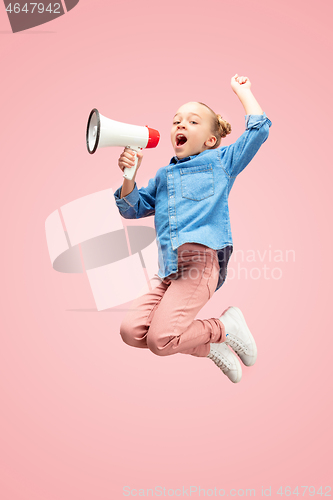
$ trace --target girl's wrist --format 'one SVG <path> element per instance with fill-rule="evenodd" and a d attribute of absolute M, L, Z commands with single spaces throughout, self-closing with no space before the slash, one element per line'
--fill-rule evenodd
<path fill-rule="evenodd" d="M 252 114 L 253 115 L 258 115 L 263 114 L 263 110 L 262 109 L 249 88 L 242 88 L 244 89 L 239 89 L 238 97 L 240 100 L 244 108 L 245 114 L 248 115 Z"/>
<path fill-rule="evenodd" d="M 251 89 L 252 88 L 245 88 L 239 87 L 235 92 L 238 97 L 240 98 L 244 96 L 253 96 Z"/>

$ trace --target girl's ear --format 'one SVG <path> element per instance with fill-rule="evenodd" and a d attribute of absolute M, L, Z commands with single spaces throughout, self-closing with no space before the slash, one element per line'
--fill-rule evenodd
<path fill-rule="evenodd" d="M 217 138 L 215 136 L 211 136 L 204 144 L 209 148 L 213 147 L 216 143 L 217 142 Z"/>

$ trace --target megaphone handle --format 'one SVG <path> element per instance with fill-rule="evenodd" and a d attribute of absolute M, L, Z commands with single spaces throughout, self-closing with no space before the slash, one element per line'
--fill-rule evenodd
<path fill-rule="evenodd" d="M 135 154 L 135 164 L 133 167 L 129 168 L 125 168 L 124 171 L 123 177 L 129 180 L 132 180 L 137 168 L 138 160 L 137 154 Z M 142 149 L 142 148 L 135 146 L 127 146 L 128 149 L 130 149 L 136 153 Z"/>

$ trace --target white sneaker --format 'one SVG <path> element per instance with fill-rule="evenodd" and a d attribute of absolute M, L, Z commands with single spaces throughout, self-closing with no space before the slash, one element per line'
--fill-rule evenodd
<path fill-rule="evenodd" d="M 219 319 L 224 324 L 227 336 L 224 343 L 230 346 L 236 353 L 246 366 L 253 366 L 257 358 L 257 349 L 255 341 L 246 323 L 243 315 L 240 309 L 237 307 L 232 306 L 232 307 L 227 308 Z"/>
<path fill-rule="evenodd" d="M 240 363 L 237 357 L 224 343 L 210 343 L 210 352 L 207 357 L 213 361 L 232 382 L 236 383 L 240 381 L 242 376 L 242 371 Z"/>

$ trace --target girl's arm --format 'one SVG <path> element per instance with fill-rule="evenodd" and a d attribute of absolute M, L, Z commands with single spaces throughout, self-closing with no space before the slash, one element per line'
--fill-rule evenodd
<path fill-rule="evenodd" d="M 135 181 L 134 184 L 134 188 L 129 194 L 125 195 L 122 194 L 122 190 L 124 189 L 124 185 L 118 188 L 114 193 L 115 201 L 121 216 L 127 219 L 135 219 L 147 217 L 155 214 L 156 184 L 156 178 L 151 178 L 148 183 L 148 186 L 138 189 Z"/>
<path fill-rule="evenodd" d="M 263 114 L 263 111 L 259 104 L 252 93 L 250 89 L 251 87 L 251 83 L 247 76 L 240 76 L 239 77 L 237 73 L 231 80 L 231 86 L 233 90 L 236 94 L 240 100 L 244 108 L 246 115 L 258 115 Z"/>
<path fill-rule="evenodd" d="M 245 112 L 246 128 L 245 132 L 239 137 L 235 143 L 224 148 L 220 148 L 220 158 L 222 166 L 230 178 L 235 178 L 249 163 L 262 145 L 267 140 L 269 133 L 269 128 L 272 124 L 254 97 L 250 89 L 251 83 L 247 77 L 240 77 L 236 74 L 231 80 L 231 85 L 233 90 L 239 98 L 244 107 Z"/>
<path fill-rule="evenodd" d="M 123 183 L 122 190 L 121 188 L 120 198 L 124 197 L 133 191 L 135 184 L 135 178 L 139 167 L 142 161 L 143 154 L 140 150 L 138 153 L 137 151 L 138 161 L 137 167 L 133 177 L 131 180 L 124 178 Z M 118 165 L 123 172 L 125 168 L 129 168 L 133 167 L 135 163 L 134 159 L 136 153 L 128 148 L 125 148 L 118 161 Z"/>
<path fill-rule="evenodd" d="M 121 216 L 127 219 L 134 219 L 146 217 L 154 215 L 155 211 L 156 185 L 156 178 L 150 179 L 147 187 L 138 189 L 135 180 L 136 174 L 143 158 L 143 152 L 137 152 L 138 160 L 138 165 L 132 180 L 124 178 L 123 185 L 114 192 L 114 197 Z M 134 164 L 134 153 L 126 147 L 118 161 L 118 165 L 123 172 L 126 167 L 132 167 Z"/>

